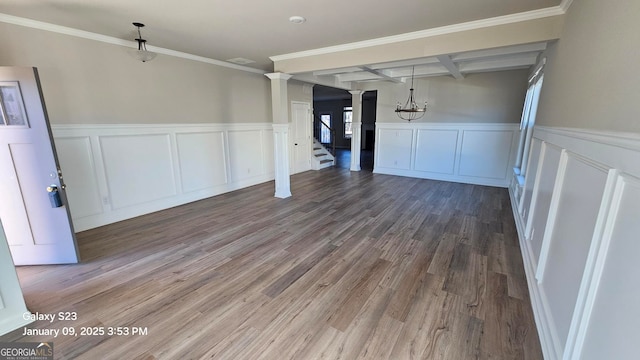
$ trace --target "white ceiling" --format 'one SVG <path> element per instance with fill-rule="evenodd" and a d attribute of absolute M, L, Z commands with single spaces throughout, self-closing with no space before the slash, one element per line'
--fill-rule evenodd
<path fill-rule="evenodd" d="M 243 58 L 255 61 L 247 66 L 267 71 L 273 71 L 273 64 L 269 57 L 384 37 L 494 17 L 559 6 L 562 0 L 358 0 L 273 0 L 269 1 L 259 0 L 188 0 L 182 1 L 160 0 L 0 0 L 0 13 L 11 15 L 91 32 L 130 41 L 137 37 L 132 22 L 142 22 L 146 24 L 142 34 L 150 45 L 223 61 L 234 58 Z M 545 44 L 532 44 L 522 47 L 446 55 L 442 57 L 418 59 L 408 63 L 365 64 L 361 67 L 334 70 L 316 75 L 337 77 L 342 81 L 398 80 L 410 75 L 411 65 L 415 65 L 416 76 L 428 76 L 448 74 L 458 77 L 470 72 L 489 71 L 530 66 Z M 304 16 L 307 20 L 304 24 L 296 25 L 287 20 L 292 15 Z"/>

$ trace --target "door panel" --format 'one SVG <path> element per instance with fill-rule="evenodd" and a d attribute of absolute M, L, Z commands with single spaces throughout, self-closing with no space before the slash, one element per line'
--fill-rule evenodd
<path fill-rule="evenodd" d="M 55 154 L 46 113 L 35 68 L 0 67 L 0 158 L 0 185 L 5 191 L 0 192 L 0 214 L 15 265 L 24 265 L 74 263 L 78 262 L 77 247 L 64 191 L 64 184 Z M 47 187 L 56 187 L 63 206 L 53 207 Z"/>
<path fill-rule="evenodd" d="M 311 120 L 310 103 L 292 102 L 291 108 L 292 114 L 292 123 L 293 127 L 292 131 L 293 151 L 293 173 L 297 173 L 309 170 L 311 169 Z"/>

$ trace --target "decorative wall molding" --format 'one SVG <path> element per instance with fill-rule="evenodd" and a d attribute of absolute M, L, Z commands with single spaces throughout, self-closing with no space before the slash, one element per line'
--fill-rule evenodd
<path fill-rule="evenodd" d="M 614 358 L 629 358 L 635 356 L 640 345 L 630 337 L 640 313 L 635 304 L 640 297 L 640 289 L 620 281 L 640 273 L 635 256 L 640 249 L 637 240 L 640 224 L 636 221 L 640 208 L 640 138 L 637 134 L 578 129 L 556 128 L 536 126 L 533 139 L 542 145 L 533 147 L 529 161 L 533 165 L 526 176 L 535 176 L 535 182 L 528 178 L 522 191 L 513 191 L 517 179 L 512 179 L 510 193 L 536 322 L 545 358 L 550 359 L 596 359 L 615 354 Z M 528 209 L 529 218 L 523 216 L 522 208 Z M 550 195 L 552 200 L 539 200 Z M 621 311 L 625 316 L 614 316 Z"/>
<path fill-rule="evenodd" d="M 52 130 L 57 151 L 67 188 L 70 209 L 76 231 L 81 231 L 209 197 L 274 179 L 273 142 L 273 129 L 271 123 L 239 124 L 156 124 L 134 125 L 53 125 Z"/>
<path fill-rule="evenodd" d="M 510 179 L 511 168 L 515 160 L 519 124 L 473 123 L 376 123 L 376 132 L 374 172 L 377 173 L 467 183 L 491 186 L 508 187 Z"/>

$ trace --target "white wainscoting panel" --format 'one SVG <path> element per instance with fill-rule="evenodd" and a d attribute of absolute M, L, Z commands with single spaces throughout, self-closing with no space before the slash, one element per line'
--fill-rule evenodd
<path fill-rule="evenodd" d="M 640 352 L 640 339 L 638 335 L 638 319 L 640 319 L 640 288 L 637 281 L 640 277 L 640 268 L 637 257 L 640 252 L 638 209 L 640 202 L 640 180 L 623 174 L 617 178 L 611 209 L 605 222 L 601 240 L 597 238 L 599 246 L 595 247 L 591 257 L 594 270 L 582 284 L 586 294 L 583 316 L 573 325 L 584 331 L 577 331 L 576 351 L 572 353 L 574 359 L 629 359 L 637 357 Z"/>
<path fill-rule="evenodd" d="M 274 133 L 272 128 L 267 130 L 261 130 L 262 136 L 262 143 L 263 147 L 261 150 L 263 163 L 267 172 L 274 173 L 275 166 L 274 155 Z"/>
<path fill-rule="evenodd" d="M 525 224 L 527 223 L 530 214 L 528 210 L 529 210 L 533 196 L 533 188 L 535 184 L 536 176 L 525 177 L 525 181 L 522 192 L 520 200 L 518 206 L 518 210 L 522 216 Z M 531 154 L 540 154 L 542 143 L 539 139 L 532 139 L 531 144 Z M 540 160 L 540 156 L 529 156 L 528 161 L 527 169 L 533 168 L 534 170 L 538 168 L 538 164 Z"/>
<path fill-rule="evenodd" d="M 515 160 L 518 129 L 517 124 L 489 124 L 483 123 L 473 124 L 451 123 L 445 124 L 412 122 L 414 123 L 376 123 L 377 130 L 375 148 L 374 172 L 378 173 L 484 185 L 504 187 L 508 187 L 510 179 L 509 174 Z"/>
<path fill-rule="evenodd" d="M 87 135 L 83 137 L 76 137 L 62 138 L 56 141 L 56 150 L 59 160 L 61 168 L 64 169 L 64 181 L 69 191 L 67 191 L 68 201 L 75 205 L 70 208 L 72 217 L 77 218 L 100 214 L 103 210 L 102 203 L 99 192 L 97 191 L 98 187 L 96 168 L 93 158 L 90 139 Z"/>
<path fill-rule="evenodd" d="M 262 157 L 262 152 L 263 146 L 261 132 L 256 130 L 236 131 L 228 131 L 231 174 L 232 181 L 238 182 L 262 175 L 264 163 Z"/>
<path fill-rule="evenodd" d="M 271 123 L 251 124 L 178 124 L 120 125 L 56 125 L 52 127 L 55 142 L 66 183 L 70 209 L 76 231 L 81 231 L 209 197 L 274 179 L 273 134 Z"/>
<path fill-rule="evenodd" d="M 529 167 L 529 172 L 525 184 L 530 183 L 530 177 L 537 179 L 533 185 L 532 194 L 532 202 L 530 203 L 528 220 L 526 224 L 525 237 L 532 252 L 531 257 L 534 266 L 536 270 L 541 250 L 549 213 L 552 196 L 560 161 L 561 149 L 552 145 L 542 143 L 538 153 L 532 155 L 529 159 L 536 158 L 541 160 L 534 162 L 540 165 L 535 168 Z M 529 190 L 525 189 L 525 193 Z"/>
<path fill-rule="evenodd" d="M 637 256 L 640 252 L 640 220 L 640 138 L 639 134 L 617 133 L 579 129 L 552 128 L 536 126 L 534 133 L 534 142 L 540 142 L 540 146 L 532 146 L 531 160 L 525 183 L 525 191 L 520 200 L 526 199 L 526 191 L 531 191 L 531 202 L 519 205 L 529 208 L 526 231 L 518 231 L 534 313 L 543 351 L 546 359 L 595 359 L 612 358 L 619 359 L 636 358 L 640 348 L 637 326 L 639 317 L 640 289 L 636 281 L 640 274 Z M 514 217 L 521 224 L 525 222 L 511 188 Z"/>
<path fill-rule="evenodd" d="M 463 130 L 459 175 L 495 179 L 506 179 L 508 170 L 513 166 L 509 161 L 511 157 L 513 138 L 514 134 L 512 130 L 506 130 L 502 131 L 498 130 L 493 131 L 475 130 Z"/>
<path fill-rule="evenodd" d="M 375 163 L 377 167 L 382 169 L 387 168 L 387 169 L 410 170 L 411 166 L 411 160 L 413 145 L 413 130 L 409 129 L 387 129 L 378 127 L 378 138 L 376 142 L 377 156 Z"/>
<path fill-rule="evenodd" d="M 217 131 L 215 132 L 177 133 L 176 140 L 179 160 L 182 189 L 185 193 L 209 188 L 221 185 L 227 183 L 227 168 L 224 138 L 224 131 Z"/>
<path fill-rule="evenodd" d="M 114 210 L 135 205 L 162 199 L 176 195 L 177 191 L 174 175 L 173 161 L 171 152 L 172 148 L 169 134 L 153 134 L 149 135 L 104 136 L 100 138 L 100 143 L 109 191 L 110 204 Z"/>
<path fill-rule="evenodd" d="M 459 130 L 445 130 L 417 129 L 417 142 L 416 151 L 415 170 L 452 175 L 454 174 L 456 155 L 457 153 Z"/>
<path fill-rule="evenodd" d="M 549 217 L 536 274 L 544 301 L 549 307 L 551 326 L 557 334 L 559 344 L 566 343 L 581 280 L 594 231 L 607 179 L 608 169 L 593 163 L 565 151 L 560 163 L 560 169 L 554 190 Z M 585 197 L 583 194 L 600 194 Z"/>

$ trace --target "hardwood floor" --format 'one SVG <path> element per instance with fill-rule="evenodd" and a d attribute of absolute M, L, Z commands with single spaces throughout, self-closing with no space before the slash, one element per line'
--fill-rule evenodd
<path fill-rule="evenodd" d="M 44 313 L 77 312 L 77 321 L 39 321 L 28 328 L 53 329 L 93 327 L 97 328 L 128 327 L 129 332 L 147 330 L 147 335 L 22 336 L 23 328 L 2 337 L 0 341 L 53 341 L 57 359 L 392 359 L 542 359 L 536 332 L 513 219 L 506 189 L 424 180 L 331 168 L 292 176 L 292 198 L 275 199 L 271 182 L 78 234 L 82 265 L 21 267 L 17 269 L 30 311 Z"/>

